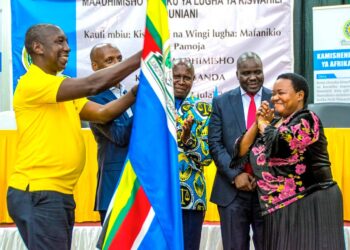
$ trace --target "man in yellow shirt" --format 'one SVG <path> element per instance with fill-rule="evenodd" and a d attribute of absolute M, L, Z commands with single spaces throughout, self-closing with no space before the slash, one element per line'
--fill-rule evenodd
<path fill-rule="evenodd" d="M 66 67 L 70 50 L 66 36 L 59 26 L 48 24 L 39 24 L 31 27 L 27 30 L 25 40 L 25 47 L 32 59 L 33 63 L 19 81 L 14 96 L 14 104 L 19 139 L 15 166 L 15 170 L 10 179 L 7 200 L 9 214 L 15 222 L 28 249 L 70 249 L 74 222 L 74 214 L 75 204 L 73 196 L 73 189 L 83 169 L 85 162 L 85 148 L 80 128 L 80 119 L 102 123 L 110 121 L 121 114 L 135 101 L 137 86 L 122 97 L 105 105 L 101 105 L 88 100 L 84 97 L 96 94 L 113 86 L 115 82 L 119 82 L 139 67 L 141 52 L 120 63 L 82 78 L 69 78 L 56 75 Z"/>

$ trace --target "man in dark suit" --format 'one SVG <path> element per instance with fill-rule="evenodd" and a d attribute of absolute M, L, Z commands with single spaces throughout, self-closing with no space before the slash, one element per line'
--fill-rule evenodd
<path fill-rule="evenodd" d="M 237 138 L 241 136 L 254 121 L 256 109 L 263 100 L 270 100 L 272 91 L 262 86 L 264 81 L 263 67 L 262 62 L 258 55 L 252 52 L 245 52 L 237 59 L 237 69 L 236 74 L 241 86 L 213 99 L 213 109 L 211 119 L 209 125 L 209 145 L 210 151 L 217 167 L 217 172 L 215 178 L 211 195 L 211 201 L 217 205 L 220 217 L 221 230 L 223 245 L 224 249 L 245 250 L 249 250 L 250 234 L 250 226 L 252 227 L 253 233 L 253 239 L 256 250 L 262 249 L 263 225 L 263 220 L 259 213 L 259 205 L 257 193 L 255 189 L 256 184 L 251 169 L 250 165 L 241 166 L 233 169 L 229 167 L 234 152 L 234 144 Z"/>
<path fill-rule="evenodd" d="M 133 112 L 130 106 L 125 112 L 112 121 L 106 124 L 101 124 L 90 122 L 90 127 L 93 133 L 98 146 L 98 179 L 95 203 L 95 210 L 99 211 L 101 220 L 101 224 L 103 224 L 109 204 L 113 195 L 115 188 L 120 176 L 128 150 L 128 146 L 131 132 Z M 92 49 L 90 55 L 92 69 L 95 71 L 105 68 L 122 61 L 122 56 L 120 50 L 116 47 L 108 43 L 95 45 Z M 126 94 L 126 91 L 121 83 L 116 83 L 115 86 L 95 96 L 89 97 L 90 100 L 102 104 L 108 103 Z"/>

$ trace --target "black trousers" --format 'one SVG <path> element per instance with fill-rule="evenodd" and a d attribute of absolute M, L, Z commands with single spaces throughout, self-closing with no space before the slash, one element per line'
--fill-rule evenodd
<path fill-rule="evenodd" d="M 184 240 L 184 250 L 199 250 L 201 237 L 202 225 L 204 220 L 205 212 L 205 211 L 188 210 L 182 209 L 183 232 Z"/>
<path fill-rule="evenodd" d="M 102 227 L 107 213 L 107 210 L 100 210 L 98 211 L 100 215 L 100 219 L 101 225 Z"/>
<path fill-rule="evenodd" d="M 9 187 L 7 195 L 7 203 L 9 214 L 14 221 L 26 246 L 29 250 L 46 249 L 56 249 L 65 250 L 71 248 L 72 234 L 75 218 L 74 213 L 75 207 L 74 196 L 52 191 L 36 191 L 32 192 L 19 190 Z"/>
<path fill-rule="evenodd" d="M 253 239 L 255 250 L 262 250 L 263 246 L 263 219 L 260 215 L 260 209 L 257 192 L 249 192 L 239 191 L 235 199 L 226 207 L 218 206 L 218 212 L 219 210 L 221 231 L 223 246 L 224 250 L 250 250 L 250 228 L 252 228 L 253 234 Z"/>

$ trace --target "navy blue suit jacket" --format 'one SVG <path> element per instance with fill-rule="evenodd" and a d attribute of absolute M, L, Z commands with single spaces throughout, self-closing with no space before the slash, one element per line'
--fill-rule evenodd
<path fill-rule="evenodd" d="M 209 132 L 208 136 L 210 152 L 216 165 L 217 169 L 212 191 L 210 201 L 221 206 L 226 206 L 230 204 L 236 196 L 238 191 L 232 182 L 236 176 L 242 172 L 243 168 L 241 169 L 236 168 L 234 169 L 230 168 L 230 164 L 232 157 L 234 144 L 237 138 L 241 136 L 246 130 L 245 118 L 240 88 L 239 87 L 214 98 L 213 101 L 213 108 L 209 125 Z M 263 87 L 262 92 L 262 101 L 266 100 L 270 101 L 271 95 L 271 90 Z"/>
<path fill-rule="evenodd" d="M 132 119 L 125 111 L 124 113 L 112 121 L 106 124 L 102 124 L 90 123 L 90 127 L 93 133 L 98 146 L 98 179 L 95 203 L 95 210 L 107 210 L 111 199 L 115 190 L 116 185 L 119 179 L 127 155 L 132 123 Z M 116 99 L 117 99 L 111 90 L 107 90 L 97 95 L 87 98 L 100 104 L 105 104 Z"/>

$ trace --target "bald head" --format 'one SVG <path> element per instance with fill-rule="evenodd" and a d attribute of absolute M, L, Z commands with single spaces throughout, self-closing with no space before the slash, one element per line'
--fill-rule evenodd
<path fill-rule="evenodd" d="M 110 66 L 120 62 L 122 61 L 122 55 L 119 49 L 115 46 L 109 43 L 102 43 L 94 46 L 91 50 L 90 55 L 91 65 L 93 70 L 96 71 Z"/>

